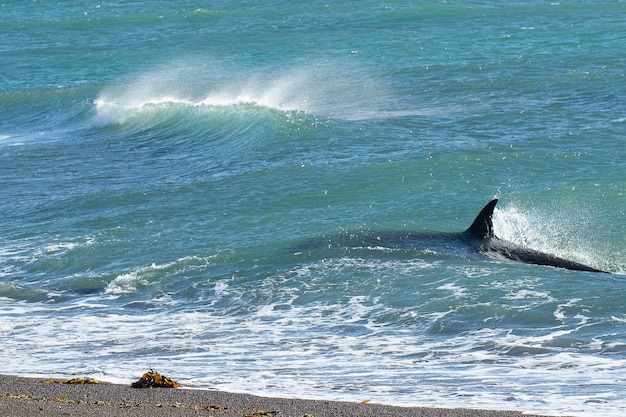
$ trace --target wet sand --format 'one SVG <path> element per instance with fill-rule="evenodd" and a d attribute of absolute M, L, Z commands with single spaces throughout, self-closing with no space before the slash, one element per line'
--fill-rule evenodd
<path fill-rule="evenodd" d="M 207 390 L 159 388 L 132 388 L 128 385 L 104 383 L 92 384 L 62 384 L 57 380 L 0 375 L 0 415 L 4 417 L 40 416 L 53 417 L 81 416 L 86 417 L 108 417 L 112 416 L 137 417 L 142 416 L 163 417 L 212 416 L 253 417 L 391 417 L 518 417 L 529 415 L 520 412 L 504 411 L 387 406 L 387 405 L 329 401 L 274 398 Z"/>

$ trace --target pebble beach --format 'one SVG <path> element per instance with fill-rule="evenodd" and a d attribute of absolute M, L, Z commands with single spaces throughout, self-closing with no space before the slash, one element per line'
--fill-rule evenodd
<path fill-rule="evenodd" d="M 380 417 L 514 417 L 529 415 L 516 411 L 407 407 L 390 406 L 372 403 L 343 402 L 316 400 L 273 398 L 208 390 L 155 388 L 137 389 L 127 385 L 105 383 L 77 384 L 65 384 L 60 380 L 0 375 L 0 415 L 8 417 L 36 416 L 59 417 L 63 416 L 104 417 L 114 416 L 135 417 L 150 415 L 156 417 L 219 416 L 246 417 Z"/>

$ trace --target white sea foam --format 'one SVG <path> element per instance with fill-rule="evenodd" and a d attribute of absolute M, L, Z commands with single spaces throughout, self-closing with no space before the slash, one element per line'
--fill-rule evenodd
<path fill-rule="evenodd" d="M 3 311 L 3 319 L 18 323 L 12 327 L 0 320 L 3 331 L 1 358 L 13 372 L 22 374 L 85 375 L 125 384 L 151 367 L 191 386 L 270 395 L 374 402 L 401 405 L 440 406 L 443 397 L 446 407 L 505 408 L 553 414 L 556 408 L 561 414 L 618 416 L 626 410 L 626 402 L 611 393 L 626 364 L 621 355 L 592 355 L 572 348 L 567 339 L 590 324 L 580 307 L 581 299 L 555 301 L 551 295 L 537 290 L 538 279 L 499 280 L 495 274 L 482 286 L 472 285 L 472 278 L 461 275 L 421 259 L 373 259 L 343 257 L 296 265 L 253 283 L 235 276 L 209 277 L 202 283 L 207 291 L 195 299 L 169 300 L 174 309 L 111 309 L 111 293 L 90 296 L 63 308 L 37 303 L 23 315 L 25 306 L 14 303 Z M 207 264 L 203 257 L 147 266 L 119 276 L 112 282 L 121 287 L 140 289 L 150 278 L 153 273 L 175 274 L 184 268 Z M 517 322 L 516 315 L 546 305 L 552 308 L 554 321 L 541 317 Z M 388 291 L 404 292 L 406 297 L 395 295 L 390 303 Z M 596 339 L 586 349 L 603 349 Z M 489 300 L 479 301 L 483 291 L 489 291 Z M 577 396 L 566 394 L 575 384 Z M 606 387 L 601 393 L 594 386 Z"/>
<path fill-rule="evenodd" d="M 193 270 L 206 268 L 207 264 L 210 262 L 210 258 L 206 257 L 191 256 L 181 258 L 175 261 L 161 264 L 152 264 L 148 266 L 137 268 L 136 270 L 120 274 L 113 279 L 106 287 L 104 293 L 108 295 L 118 295 L 130 293 L 136 293 L 143 287 L 158 284 L 162 279 Z"/>
<path fill-rule="evenodd" d="M 439 289 L 451 291 L 451 296 L 459 299 L 467 295 L 466 289 L 452 283 L 448 283 L 444 285 L 443 285 L 437 288 Z"/>
<path fill-rule="evenodd" d="M 139 278 L 138 273 L 133 272 L 131 273 L 121 274 L 108 284 L 105 290 L 105 294 L 110 294 L 117 295 L 125 293 L 136 292 L 137 290 L 137 285 L 140 284 L 146 285 L 148 282 Z"/>
<path fill-rule="evenodd" d="M 500 336 L 494 328 L 442 341 L 417 339 L 413 332 L 386 332 L 384 327 L 368 321 L 363 324 L 370 331 L 365 335 L 318 331 L 321 325 L 336 328 L 358 321 L 378 307 L 364 305 L 369 299 L 357 295 L 344 305 L 318 311 L 305 307 L 279 310 L 262 307 L 251 317 L 232 318 L 209 312 L 183 311 L 178 313 L 129 315 L 99 314 L 49 318 L 44 310 L 28 317 L 28 333 L 13 334 L 12 345 L 17 351 L 6 363 L 16 373 L 57 375 L 63 367 L 63 376 L 85 374 L 110 381 L 128 383 L 132 377 L 151 367 L 194 386 L 253 393 L 356 401 L 367 398 L 375 402 L 409 405 L 439 406 L 437 398 L 446 397 L 446 406 L 502 408 L 502 400 L 509 398 L 506 408 L 549 412 L 562 400 L 559 395 L 560 387 L 569 384 L 610 384 L 612 379 L 619 379 L 624 361 L 614 358 L 594 359 L 568 354 L 507 358 L 484 351 L 473 351 L 469 348 L 480 340 L 491 340 Z M 611 393 L 573 399 L 562 412 L 599 410 L 615 416 L 624 407 Z M 545 380 L 544 394 L 539 399 L 524 388 L 526 383 L 536 384 L 536 380 Z M 601 369 L 602 379 L 581 377 L 583 368 L 588 376 Z M 488 387 L 489 397 L 482 393 L 482 387 Z M 605 410 L 604 401 L 615 411 Z M 402 386 L 393 385 L 402 380 Z"/>

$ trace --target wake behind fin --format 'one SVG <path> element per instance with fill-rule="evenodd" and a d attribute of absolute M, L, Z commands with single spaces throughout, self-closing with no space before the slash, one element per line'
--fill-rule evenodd
<path fill-rule="evenodd" d="M 493 231 L 493 226 L 492 219 L 493 211 L 499 199 L 494 199 L 485 206 L 477 216 L 471 226 L 466 231 L 471 234 L 475 237 L 483 239 L 491 238 L 495 238 L 495 235 Z"/>

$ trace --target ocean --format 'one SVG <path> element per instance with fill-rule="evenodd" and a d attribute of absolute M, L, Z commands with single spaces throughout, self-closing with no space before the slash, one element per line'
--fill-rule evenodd
<path fill-rule="evenodd" d="M 308 1 L 144 1 L 60 2 L 40 1 L 1 3 L 0 9 L 0 373 L 27 376 L 87 377 L 128 384 L 152 368 L 189 387 L 276 396 L 374 402 L 393 405 L 503 409 L 558 415 L 619 416 L 626 414 L 626 145 L 626 4 L 622 1 Z M 464 251 L 362 245 L 334 248 L 335 237 L 431 231 L 462 232 L 491 198 L 501 199 L 494 215 L 495 233 L 502 238 L 614 273 L 599 274 L 489 259 Z"/>

